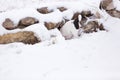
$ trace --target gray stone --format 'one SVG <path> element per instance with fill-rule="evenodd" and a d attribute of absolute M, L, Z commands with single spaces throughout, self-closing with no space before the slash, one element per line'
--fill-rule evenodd
<path fill-rule="evenodd" d="M 113 2 L 113 0 L 102 0 L 100 4 L 100 8 L 102 8 L 106 10 L 111 10 L 115 8 Z"/>
<path fill-rule="evenodd" d="M 4 22 L 2 24 L 3 27 L 8 30 L 11 30 L 15 28 L 14 25 L 14 23 L 11 19 L 7 18 L 6 18 Z"/>
<path fill-rule="evenodd" d="M 111 10 L 107 11 L 108 13 L 109 14 L 113 17 L 120 18 L 120 11 L 113 9 L 115 10 Z"/>
<path fill-rule="evenodd" d="M 37 10 L 39 13 L 46 14 L 53 12 L 53 10 L 49 10 L 48 7 L 41 7 L 43 8 L 38 8 Z"/>
<path fill-rule="evenodd" d="M 100 26 L 97 21 L 89 21 L 86 25 L 82 27 L 84 33 L 88 33 L 97 32 L 97 30 L 105 30 L 104 26 L 102 25 L 104 24 L 100 24 Z"/>
<path fill-rule="evenodd" d="M 24 18 L 20 20 L 18 25 L 17 28 L 24 28 L 31 25 L 35 24 L 39 22 L 38 20 L 32 17 L 27 17 L 25 18 Z"/>

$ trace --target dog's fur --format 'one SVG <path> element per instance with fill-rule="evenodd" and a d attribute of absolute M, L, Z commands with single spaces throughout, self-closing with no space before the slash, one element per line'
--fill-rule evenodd
<path fill-rule="evenodd" d="M 71 20 L 65 23 L 62 28 L 60 29 L 60 31 L 65 38 L 65 39 L 71 39 L 72 38 L 78 37 L 78 30 L 77 30 L 79 25 L 75 24 L 75 22 L 79 22 L 76 20 L 77 21 Z M 77 25 L 76 27 L 74 26 Z M 75 24 L 75 25 L 74 25 Z"/>

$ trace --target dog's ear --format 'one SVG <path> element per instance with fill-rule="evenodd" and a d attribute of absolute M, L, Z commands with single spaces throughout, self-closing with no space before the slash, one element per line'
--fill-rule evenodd
<path fill-rule="evenodd" d="M 100 2 L 99 9 L 102 9 L 102 2 Z"/>
<path fill-rule="evenodd" d="M 62 21 L 60 22 L 55 26 L 59 29 L 57 30 L 60 30 L 62 28 L 65 23 L 65 21 Z"/>
<path fill-rule="evenodd" d="M 76 18 L 73 23 L 76 29 L 79 29 L 79 18 Z"/>

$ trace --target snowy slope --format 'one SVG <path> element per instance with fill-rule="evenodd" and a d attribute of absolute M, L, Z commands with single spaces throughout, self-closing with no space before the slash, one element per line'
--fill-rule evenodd
<path fill-rule="evenodd" d="M 58 35 L 55 39 L 56 43 L 57 44 L 52 44 L 52 41 L 54 41 L 54 39 L 44 41 L 44 42 L 33 45 L 27 45 L 20 43 L 13 43 L 5 45 L 0 45 L 0 80 L 120 80 L 120 41 L 120 26 L 119 28 L 120 23 L 120 19 L 115 18 L 111 17 L 104 12 L 103 13 L 103 18 L 102 20 L 105 27 L 108 31 L 108 32 L 104 31 L 100 31 L 97 33 L 88 34 L 84 34 L 80 37 L 76 39 L 68 40 L 64 40 L 60 33 L 59 33 L 57 29 L 56 29 L 46 32 L 46 37 L 49 38 L 49 35 L 54 34 Z M 62 17 L 57 17 L 58 22 L 63 16 L 67 15 L 68 19 L 71 14 L 75 11 L 84 9 L 88 9 L 92 10 L 93 6 L 92 8 L 89 6 L 94 5 L 97 7 L 99 2 L 99 0 L 92 0 L 94 1 L 88 0 L 90 2 L 88 2 L 84 0 L 80 0 L 81 3 L 75 2 L 67 3 L 69 2 L 64 2 L 64 4 L 60 2 L 53 2 L 51 5 L 46 2 L 47 3 L 42 3 L 42 6 L 46 5 L 49 6 L 54 7 L 59 5 L 63 5 L 68 7 L 71 9 L 69 15 L 68 12 L 62 13 L 62 14 L 57 11 L 55 13 L 56 15 L 60 15 Z M 43 16 L 38 16 L 38 14 L 33 7 L 31 8 L 24 8 L 23 10 L 22 6 L 20 10 L 16 10 L 8 11 L 4 13 L 0 13 L 1 20 L 0 21 L 1 22 L 7 17 L 11 18 L 17 23 L 19 19 L 20 19 L 29 15 L 38 18 Z M 19 29 L 11 31 L 10 31 L 3 29 L 1 25 L 0 26 L 0 34 L 8 33 L 11 32 L 15 32 L 19 31 Z M 32 30 L 36 32 L 36 35 L 38 31 L 39 32 L 38 28 L 34 29 L 30 27 L 29 27 L 24 30 Z M 49 18 L 48 20 L 46 16 L 43 20 L 44 21 L 49 21 Z M 76 8 L 80 5 L 82 5 L 82 7 L 80 8 Z M 24 12 L 24 13 L 20 15 L 20 12 Z M 73 4 L 77 4 L 74 7 Z M 16 12 L 16 15 L 12 14 Z M 87 2 L 88 6 L 85 5 Z M 106 18 L 105 22 L 103 19 Z M 39 33 L 40 35 L 43 33 Z"/>

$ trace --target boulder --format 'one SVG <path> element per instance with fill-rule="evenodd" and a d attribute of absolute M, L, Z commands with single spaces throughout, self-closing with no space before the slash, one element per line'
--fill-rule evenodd
<path fill-rule="evenodd" d="M 21 29 L 34 24 L 38 23 L 40 22 L 36 19 L 32 17 L 28 17 L 24 18 L 20 20 L 18 25 L 17 28 L 21 28 Z"/>
<path fill-rule="evenodd" d="M 100 4 L 100 9 L 111 10 L 115 8 L 113 2 L 113 0 L 102 0 Z"/>
<path fill-rule="evenodd" d="M 83 27 L 86 23 L 87 21 L 88 16 L 89 18 L 93 16 L 94 15 L 90 12 L 92 11 L 82 11 L 81 14 L 82 17 L 80 23 Z"/>
<path fill-rule="evenodd" d="M 45 27 L 49 30 L 51 29 L 58 28 L 58 29 L 62 27 L 64 25 L 64 21 L 62 21 L 57 23 L 51 22 L 46 22 L 44 23 Z"/>
<path fill-rule="evenodd" d="M 63 7 L 59 7 L 56 9 L 58 9 L 62 12 L 67 10 L 67 8 Z"/>
<path fill-rule="evenodd" d="M 0 37 L 0 44 L 6 44 L 16 42 L 21 42 L 27 44 L 34 44 L 40 42 L 34 34 L 33 32 L 29 31 L 21 31 L 23 32 L 11 33 L 5 34 L 1 36 Z"/>
<path fill-rule="evenodd" d="M 11 19 L 7 18 L 6 18 L 4 22 L 2 24 L 3 27 L 8 30 L 13 30 L 15 28 L 14 23 Z"/>
<path fill-rule="evenodd" d="M 89 11 L 83 11 L 81 12 L 81 16 L 88 17 L 92 16 L 94 15 L 90 12 L 92 11 L 87 10 Z"/>
<path fill-rule="evenodd" d="M 92 21 L 91 21 L 89 22 L 83 27 L 83 31 L 86 33 L 98 32 L 96 30 L 97 27 L 95 27 L 99 25 L 96 25 L 96 23 Z"/>
<path fill-rule="evenodd" d="M 104 24 L 100 24 L 100 26 L 97 21 L 90 21 L 83 27 L 82 28 L 84 33 L 88 33 L 97 32 L 97 29 L 101 30 L 105 30 L 104 26 L 102 25 Z"/>
<path fill-rule="evenodd" d="M 102 9 L 106 10 L 107 13 L 113 17 L 120 18 L 120 11 L 116 10 L 116 9 L 113 3 L 113 0 L 102 0 L 100 4 L 100 8 L 104 8 Z"/>
<path fill-rule="evenodd" d="M 49 10 L 48 7 L 41 7 L 43 8 L 38 8 L 37 10 L 39 13 L 46 14 L 53 12 L 53 10 Z"/>
<path fill-rule="evenodd" d="M 56 24 L 57 23 L 49 22 L 45 22 L 44 24 L 45 26 L 48 30 L 53 29 L 55 28 Z"/>
<path fill-rule="evenodd" d="M 113 17 L 120 18 L 120 11 L 114 9 L 112 10 L 107 11 L 109 15 L 111 15 Z"/>
<path fill-rule="evenodd" d="M 100 19 L 101 17 L 100 13 L 98 11 L 94 13 L 91 13 L 91 11 L 82 11 L 81 14 L 82 17 L 80 22 L 81 26 L 85 26 L 87 22 L 87 21 L 91 19 L 91 20 Z"/>

